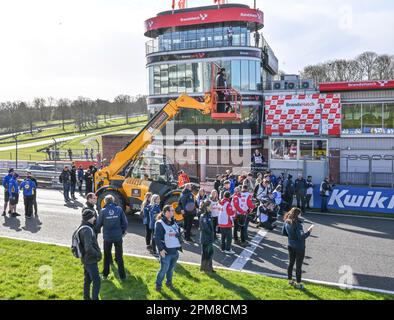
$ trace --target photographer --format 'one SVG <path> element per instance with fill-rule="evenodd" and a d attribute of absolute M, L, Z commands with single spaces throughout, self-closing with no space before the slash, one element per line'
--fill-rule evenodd
<path fill-rule="evenodd" d="M 155 239 L 156 245 L 160 254 L 160 269 L 157 274 L 156 283 L 156 291 L 161 292 L 164 278 L 166 276 L 166 285 L 170 290 L 174 290 L 173 283 L 173 273 L 179 258 L 179 251 L 182 251 L 180 229 L 174 218 L 175 209 L 172 206 L 168 205 L 164 207 L 163 212 L 157 217 L 155 225 Z"/>
<path fill-rule="evenodd" d="M 329 181 L 329 177 L 326 177 L 324 181 L 321 183 L 320 187 L 321 203 L 321 212 L 324 213 L 329 213 L 328 206 L 328 200 L 333 189 L 333 186 L 331 186 Z"/>

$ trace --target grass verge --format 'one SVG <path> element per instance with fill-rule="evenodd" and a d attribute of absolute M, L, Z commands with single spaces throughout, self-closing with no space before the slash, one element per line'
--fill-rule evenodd
<path fill-rule="evenodd" d="M 201 273 L 196 266 L 178 264 L 174 277 L 174 285 L 178 289 L 171 293 L 166 287 L 161 295 L 154 290 L 155 276 L 159 265 L 158 261 L 131 257 L 125 257 L 125 265 L 128 275 L 128 279 L 122 283 L 113 274 L 109 280 L 102 282 L 101 299 L 108 300 L 158 300 L 164 299 L 175 300 L 179 299 L 208 300 L 316 300 L 324 299 L 337 300 L 392 300 L 393 296 L 375 293 L 345 290 L 312 284 L 308 284 L 305 291 L 299 291 L 289 286 L 285 280 L 269 278 L 261 276 L 223 270 L 219 270 L 216 275 L 210 276 Z M 0 238 L 0 299 L 37 300 L 78 300 L 82 298 L 83 278 L 82 266 L 79 261 L 72 256 L 68 248 L 54 246 Z M 52 281 L 46 281 L 52 277 Z"/>

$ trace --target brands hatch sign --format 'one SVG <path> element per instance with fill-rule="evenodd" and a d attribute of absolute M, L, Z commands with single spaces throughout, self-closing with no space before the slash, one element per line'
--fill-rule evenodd
<path fill-rule="evenodd" d="M 337 186 L 333 191 L 328 202 L 329 209 L 332 209 L 342 211 L 370 212 L 390 214 L 394 214 L 394 189 L 373 188 L 361 187 Z M 320 207 L 321 203 L 321 198 L 319 194 L 319 188 L 317 187 L 314 194 L 314 207 Z"/>
<path fill-rule="evenodd" d="M 157 30 L 169 28 L 213 23 L 234 22 L 246 22 L 263 26 L 264 22 L 264 13 L 258 10 L 240 7 L 233 7 L 229 8 L 225 8 L 206 10 L 197 10 L 189 12 L 177 12 L 173 14 L 162 14 L 145 21 L 145 35 L 150 36 L 156 33 Z"/>
<path fill-rule="evenodd" d="M 324 83 L 322 83 L 318 86 L 321 92 L 331 92 L 352 91 L 375 90 L 394 89 L 394 80 L 382 80 L 378 81 L 372 81 L 350 82 Z"/>

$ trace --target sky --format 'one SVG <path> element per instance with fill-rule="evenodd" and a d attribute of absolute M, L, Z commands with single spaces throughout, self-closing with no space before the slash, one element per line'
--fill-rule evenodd
<path fill-rule="evenodd" d="M 147 88 L 145 50 L 144 21 L 160 12 L 171 8 L 171 0 L 0 0 L 0 101 L 24 100 L 29 102 L 35 97 L 47 97 L 75 99 L 79 96 L 112 100 L 117 94 L 146 94 Z M 257 7 L 265 13 L 265 21 L 264 36 L 278 57 L 281 69 L 290 74 L 297 73 L 307 65 L 338 58 L 352 58 L 365 51 L 371 50 L 381 54 L 394 54 L 394 0 L 257 0 Z M 188 0 L 189 7 L 211 4 L 214 0 Z M 228 1 L 231 3 L 241 3 L 253 6 L 253 0 Z"/>

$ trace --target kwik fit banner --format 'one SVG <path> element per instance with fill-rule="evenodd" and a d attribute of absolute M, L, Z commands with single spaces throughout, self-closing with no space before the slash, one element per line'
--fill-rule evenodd
<path fill-rule="evenodd" d="M 345 212 L 350 211 L 368 212 L 390 214 L 394 214 L 394 189 L 360 187 L 341 186 L 336 186 L 330 196 L 328 203 L 328 208 L 331 209 Z M 319 187 L 316 187 L 314 194 L 314 208 L 321 208 L 321 197 L 319 191 Z"/>

